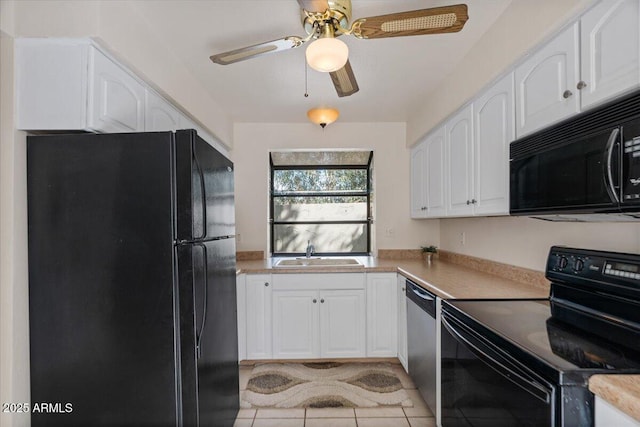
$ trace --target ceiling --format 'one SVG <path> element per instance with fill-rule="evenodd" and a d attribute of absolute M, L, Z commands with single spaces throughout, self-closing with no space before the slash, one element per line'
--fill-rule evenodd
<path fill-rule="evenodd" d="M 228 113 L 233 122 L 306 122 L 306 110 L 319 106 L 331 106 L 340 109 L 340 122 L 406 122 L 444 78 L 451 72 L 512 0 L 386 0 L 352 0 L 353 19 L 397 12 L 455 4 L 464 1 L 468 6 L 469 19 L 461 32 L 445 34 L 369 40 L 360 40 L 350 36 L 340 37 L 349 47 L 349 56 L 360 90 L 350 97 L 338 98 L 329 76 L 308 68 L 307 81 L 309 97 L 305 97 L 305 46 L 224 66 L 212 63 L 209 59 L 210 55 L 292 35 L 304 36 L 298 3 L 293 0 L 137 0 L 134 6 L 155 34 L 205 87 L 211 95 Z"/>

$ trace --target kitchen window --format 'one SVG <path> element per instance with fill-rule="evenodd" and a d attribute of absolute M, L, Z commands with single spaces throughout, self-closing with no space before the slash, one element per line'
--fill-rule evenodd
<path fill-rule="evenodd" d="M 373 152 L 369 151 L 292 151 L 288 152 L 272 152 L 270 156 L 270 242 L 272 255 L 299 256 L 305 255 L 308 244 L 313 244 L 315 255 L 369 255 L 371 248 L 372 196 L 371 180 Z"/>

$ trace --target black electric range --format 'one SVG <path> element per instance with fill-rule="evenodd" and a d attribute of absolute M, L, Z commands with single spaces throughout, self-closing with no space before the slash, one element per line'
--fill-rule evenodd
<path fill-rule="evenodd" d="M 595 373 L 640 373 L 640 255 L 635 255 L 559 247 L 551 247 L 545 276 L 551 281 L 551 297 L 546 300 L 461 300 L 443 301 L 441 321 L 441 421 L 443 427 L 477 426 L 592 426 L 594 417 L 593 396 L 588 390 L 588 378 Z"/>

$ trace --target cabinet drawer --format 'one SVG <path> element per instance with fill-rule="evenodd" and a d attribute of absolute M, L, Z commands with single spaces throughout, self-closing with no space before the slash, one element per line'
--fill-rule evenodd
<path fill-rule="evenodd" d="M 329 289 L 333 290 L 346 289 L 365 289 L 365 280 L 364 273 L 304 273 L 302 274 L 274 274 L 272 280 L 274 290 L 322 290 Z"/>

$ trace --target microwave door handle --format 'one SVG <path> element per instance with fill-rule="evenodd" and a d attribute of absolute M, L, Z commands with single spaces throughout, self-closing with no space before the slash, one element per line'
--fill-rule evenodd
<path fill-rule="evenodd" d="M 606 163 L 607 185 L 607 190 L 611 198 L 617 203 L 619 203 L 619 199 L 617 194 L 613 180 L 612 167 L 613 150 L 616 141 L 620 133 L 620 130 L 617 126 L 611 133 L 608 140 L 606 148 Z"/>

